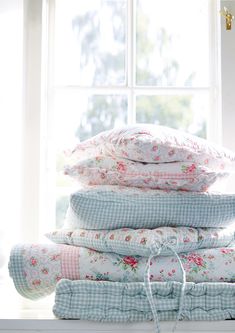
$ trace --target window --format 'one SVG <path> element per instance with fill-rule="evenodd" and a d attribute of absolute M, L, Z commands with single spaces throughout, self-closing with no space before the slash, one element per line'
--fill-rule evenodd
<path fill-rule="evenodd" d="M 55 189 L 45 200 L 52 203 L 49 209 L 51 221 L 56 221 L 57 228 L 62 225 L 68 202 L 68 197 L 72 190 L 72 181 L 63 175 L 62 169 L 64 162 L 63 150 L 67 147 L 72 147 L 76 141 L 85 139 L 107 129 L 127 123 L 155 123 L 185 130 L 205 138 L 211 135 L 211 128 L 214 124 L 210 112 L 215 110 L 213 117 L 219 113 L 218 98 L 218 79 L 217 71 L 218 65 L 217 52 L 213 16 L 216 12 L 215 0 L 207 0 L 86 0 L 48 0 L 49 20 L 49 46 L 48 127 L 47 135 L 49 145 L 47 169 L 50 175 L 50 187 Z M 55 176 L 55 162 L 57 171 Z M 55 160 L 50 160 L 53 155 Z"/>
<path fill-rule="evenodd" d="M 71 147 L 75 141 L 84 139 L 102 130 L 125 123 L 144 122 L 154 122 L 186 129 L 194 133 L 222 143 L 235 151 L 234 129 L 235 117 L 234 70 L 235 51 L 234 47 L 235 29 L 229 32 L 225 31 L 224 22 L 218 15 L 219 7 L 227 6 L 234 14 L 235 10 L 235 0 L 151 0 L 102 1 L 62 0 L 2 0 L 0 15 L 0 38 L 2 43 L 0 84 L 1 88 L 0 104 L 2 112 L 1 133 L 1 150 L 3 162 L 1 166 L 2 222 L 0 233 L 2 253 L 4 253 L 5 267 L 0 257 L 0 284 L 8 295 L 9 303 L 4 302 L 1 312 L 2 317 L 10 313 L 15 315 L 22 301 L 13 288 L 11 295 L 8 287 L 7 256 L 10 245 L 19 241 L 33 242 L 38 240 L 45 230 L 60 226 L 68 203 L 68 195 L 72 189 L 72 183 L 62 173 L 64 147 Z M 220 113 L 220 92 L 222 96 L 222 117 Z M 32 302 L 26 301 L 26 306 L 32 308 Z M 220 87 L 220 63 L 222 79 Z M 22 111 L 22 98 L 25 102 Z"/>

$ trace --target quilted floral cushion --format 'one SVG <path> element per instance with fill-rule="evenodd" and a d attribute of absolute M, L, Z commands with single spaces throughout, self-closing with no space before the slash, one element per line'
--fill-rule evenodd
<path fill-rule="evenodd" d="M 235 154 L 228 150 L 200 138 L 178 130 L 162 126 L 147 124 L 135 124 L 137 125 L 127 126 L 121 128 L 103 132 L 92 138 L 83 142 L 79 143 L 73 151 L 74 157 L 81 158 L 97 155 L 109 155 L 141 162 L 157 163 L 174 162 L 188 162 L 200 164 L 218 170 L 230 169 L 235 167 Z"/>
<path fill-rule="evenodd" d="M 20 244 L 13 247 L 11 251 L 9 263 L 9 272 L 12 279 L 17 290 L 21 295 L 30 299 L 36 299 L 51 294 L 55 289 L 57 283 L 63 278 L 73 280 L 102 280 L 118 282 L 143 282 L 145 271 L 148 258 L 140 256 L 125 256 L 114 253 L 105 253 L 82 247 L 59 244 L 33 244 Z M 235 282 L 234 271 L 235 273 L 235 247 L 221 247 L 223 248 L 203 249 L 181 253 L 179 256 L 186 274 L 187 281 L 191 281 L 196 283 L 205 282 Z M 168 256 L 157 256 L 151 260 L 151 281 L 182 281 L 182 273 L 177 259 L 172 255 Z M 90 307 L 93 308 L 93 304 L 89 298 Z M 232 306 L 235 310 L 235 305 L 233 302 Z M 102 295 L 106 293 L 103 289 Z M 210 298 L 205 299 L 208 302 Z"/>
<path fill-rule="evenodd" d="M 113 252 L 124 255 L 136 255 L 148 257 L 151 253 L 151 245 L 155 242 L 162 244 L 167 243 L 178 253 L 191 251 L 200 249 L 201 248 L 212 248 L 230 246 L 235 244 L 235 228 L 202 228 L 180 227 L 160 227 L 155 229 L 135 229 L 125 228 L 113 230 L 97 230 L 75 229 L 60 229 L 47 233 L 46 236 L 52 241 L 59 244 L 65 244 L 90 248 L 103 252 Z M 161 255 L 170 255 L 172 254 L 167 248 L 163 248 Z"/>
<path fill-rule="evenodd" d="M 160 163 L 159 164 L 151 163 L 145 163 L 137 162 L 126 159 L 122 159 L 110 156 L 98 156 L 86 159 L 65 167 L 65 173 L 76 179 L 76 180 L 87 185 L 119 185 L 145 188 L 160 189 L 167 189 L 191 191 L 198 191 L 202 192 L 207 190 L 215 181 L 227 175 L 225 172 L 216 172 L 212 171 L 206 167 L 198 165 L 190 161 L 184 162 Z"/>

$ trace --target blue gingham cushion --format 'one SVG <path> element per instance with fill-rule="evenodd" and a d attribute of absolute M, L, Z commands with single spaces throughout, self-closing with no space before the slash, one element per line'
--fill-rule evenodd
<path fill-rule="evenodd" d="M 130 228 L 155 228 L 161 226 L 180 226 L 203 227 L 226 227 L 235 222 L 235 194 L 198 193 L 194 192 L 173 191 L 151 190 L 114 186 L 94 186 L 79 190 L 78 192 L 72 194 L 70 198 L 70 204 L 65 222 L 65 228 L 102 229 L 117 229 L 125 227 Z"/>
<path fill-rule="evenodd" d="M 130 229 L 126 228 L 113 230 L 108 230 L 60 229 L 47 233 L 46 236 L 52 241 L 59 244 L 65 244 L 90 248 L 103 252 L 113 252 L 124 255 L 137 255 L 147 257 L 151 254 L 151 245 L 155 242 L 162 244 L 168 242 L 177 253 L 193 251 L 202 248 L 222 247 L 234 244 L 235 228 L 202 228 L 180 227 L 161 227 L 154 229 Z M 163 248 L 161 255 L 167 255 L 171 254 L 167 248 Z"/>
<path fill-rule="evenodd" d="M 55 302 L 53 309 L 55 316 L 59 318 L 89 320 L 113 322 L 128 322 L 153 320 L 153 318 L 143 283 L 139 282 L 124 283 L 101 281 L 73 281 L 62 279 L 57 285 L 56 289 Z M 235 284 L 229 283 L 200 283 L 196 284 L 188 282 L 185 287 L 185 291 L 180 319 L 185 320 L 222 320 L 235 318 Z M 172 320 L 176 319 L 179 304 L 179 297 L 181 289 L 181 283 L 177 282 L 151 282 L 152 292 L 158 314 L 159 320 Z"/>

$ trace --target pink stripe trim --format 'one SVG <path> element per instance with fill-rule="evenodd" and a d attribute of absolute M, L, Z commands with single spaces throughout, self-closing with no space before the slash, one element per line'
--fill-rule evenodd
<path fill-rule="evenodd" d="M 62 245 L 61 252 L 61 269 L 62 277 L 65 278 L 73 280 L 78 280 L 80 279 L 79 264 L 79 258 L 80 256 L 79 251 L 79 247 L 77 247 L 69 245 Z"/>

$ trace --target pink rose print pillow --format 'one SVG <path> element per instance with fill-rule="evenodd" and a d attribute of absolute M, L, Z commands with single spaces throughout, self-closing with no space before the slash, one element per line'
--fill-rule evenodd
<path fill-rule="evenodd" d="M 129 159 L 135 161 L 151 163 L 186 162 L 200 164 L 215 170 L 232 170 L 235 166 L 235 154 L 224 148 L 211 143 L 206 140 L 178 130 L 162 126 L 147 124 L 135 124 L 137 125 L 125 126 L 119 129 L 114 129 L 103 132 L 92 138 L 83 142 L 79 143 L 73 151 L 74 157 L 81 158 L 90 157 L 96 155 L 106 155 Z"/>
<path fill-rule="evenodd" d="M 86 159 L 65 167 L 65 173 L 85 185 L 115 185 L 130 186 L 142 188 L 146 188 L 170 190 L 201 191 L 201 192 L 205 191 L 219 179 L 223 178 L 227 174 L 224 172 L 214 172 L 204 166 L 198 165 L 189 161 L 185 162 L 177 162 L 156 164 L 154 163 L 145 163 L 137 162 L 126 159 L 122 159 L 109 156 L 98 156 Z"/>

